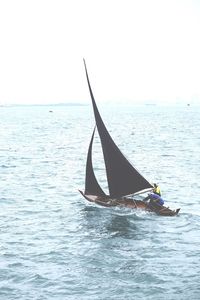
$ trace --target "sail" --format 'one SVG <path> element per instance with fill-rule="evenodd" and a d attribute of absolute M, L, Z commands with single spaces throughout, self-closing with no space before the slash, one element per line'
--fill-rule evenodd
<path fill-rule="evenodd" d="M 94 137 L 95 129 L 94 127 L 94 129 L 89 146 L 87 158 L 86 168 L 86 172 L 85 189 L 85 194 L 88 195 L 92 195 L 101 196 L 105 197 L 106 195 L 99 185 L 96 178 L 93 170 L 92 159 L 92 146 Z"/>
<path fill-rule="evenodd" d="M 95 118 L 97 127 L 99 134 L 102 146 L 106 170 L 109 192 L 111 197 L 119 197 L 131 194 L 133 194 L 142 190 L 152 188 L 152 185 L 135 169 L 125 157 L 116 145 L 113 140 L 106 128 L 100 115 L 94 98 L 89 79 L 86 64 L 84 59 L 85 70 L 90 94 L 92 101 Z"/>

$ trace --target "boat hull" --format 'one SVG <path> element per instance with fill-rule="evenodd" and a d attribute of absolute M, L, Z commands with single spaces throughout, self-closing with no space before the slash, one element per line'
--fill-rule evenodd
<path fill-rule="evenodd" d="M 130 199 L 128 198 L 113 199 L 108 196 L 109 197 L 102 197 L 94 195 L 88 195 L 79 190 L 83 197 L 90 202 L 106 207 L 116 207 L 114 206 L 126 207 L 132 209 L 139 209 L 147 211 L 156 213 L 157 215 L 166 216 L 174 216 L 178 214 L 180 210 L 181 209 L 172 210 L 167 207 L 163 206 L 156 205 L 150 205 L 147 203 L 141 200 Z"/>

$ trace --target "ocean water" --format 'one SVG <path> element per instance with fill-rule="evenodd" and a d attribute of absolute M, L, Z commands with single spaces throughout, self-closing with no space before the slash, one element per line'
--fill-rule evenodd
<path fill-rule="evenodd" d="M 119 208 L 103 208 L 89 203 L 79 194 L 78 189 L 84 189 L 85 164 L 88 146 L 94 125 L 93 109 L 89 106 L 38 106 L 0 107 L 0 259 L 0 300 L 26 299 L 49 300 L 75 299 L 87 300 L 114 299 L 195 300 L 200 299 L 200 137 L 200 107 L 176 106 L 126 106 L 98 105 L 105 123 L 117 145 L 138 170 L 150 181 L 159 183 L 167 206 L 174 208 L 182 207 L 180 213 L 177 217 L 163 217 L 150 213 Z M 96 135 L 94 147 L 94 161 L 95 171 L 102 186 L 107 189 L 99 140 Z"/>

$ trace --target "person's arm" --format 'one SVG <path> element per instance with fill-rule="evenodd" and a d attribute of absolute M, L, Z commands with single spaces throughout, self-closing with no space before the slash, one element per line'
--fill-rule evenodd
<path fill-rule="evenodd" d="M 143 199 L 144 202 L 148 201 L 150 198 L 149 194 L 148 196 Z"/>

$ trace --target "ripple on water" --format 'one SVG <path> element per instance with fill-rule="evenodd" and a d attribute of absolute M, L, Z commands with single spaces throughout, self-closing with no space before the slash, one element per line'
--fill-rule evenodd
<path fill-rule="evenodd" d="M 198 182 L 199 174 L 198 158 L 199 154 L 199 134 L 200 128 L 199 111 L 190 110 L 155 107 L 123 108 L 126 118 L 125 122 L 122 110 L 112 112 L 107 106 L 105 115 L 113 136 L 123 151 L 145 177 L 160 184 L 167 207 L 181 207 L 180 216 L 172 218 L 165 218 L 149 213 L 120 208 L 105 208 L 91 205 L 83 199 L 78 190 L 84 186 L 86 156 L 93 125 L 89 121 L 90 107 L 62 108 L 53 108 L 54 114 L 49 114 L 49 108 L 43 107 L 10 108 L 1 113 L 1 121 L 5 122 L 7 128 L 6 135 L 2 135 L 0 140 L 1 162 L 0 168 L 2 181 L 0 204 L 1 204 L 0 219 L 0 300 L 28 300 L 26 299 L 49 300 L 79 299 L 84 300 L 110 299 L 119 300 L 123 299 L 172 300 L 195 300 L 199 298 L 200 256 L 200 211 L 198 193 L 200 186 Z M 94 167 L 102 186 L 106 186 L 106 178 L 101 160 L 100 143 L 96 137 L 94 148 Z M 152 121 L 152 115 L 156 116 L 157 122 Z"/>

